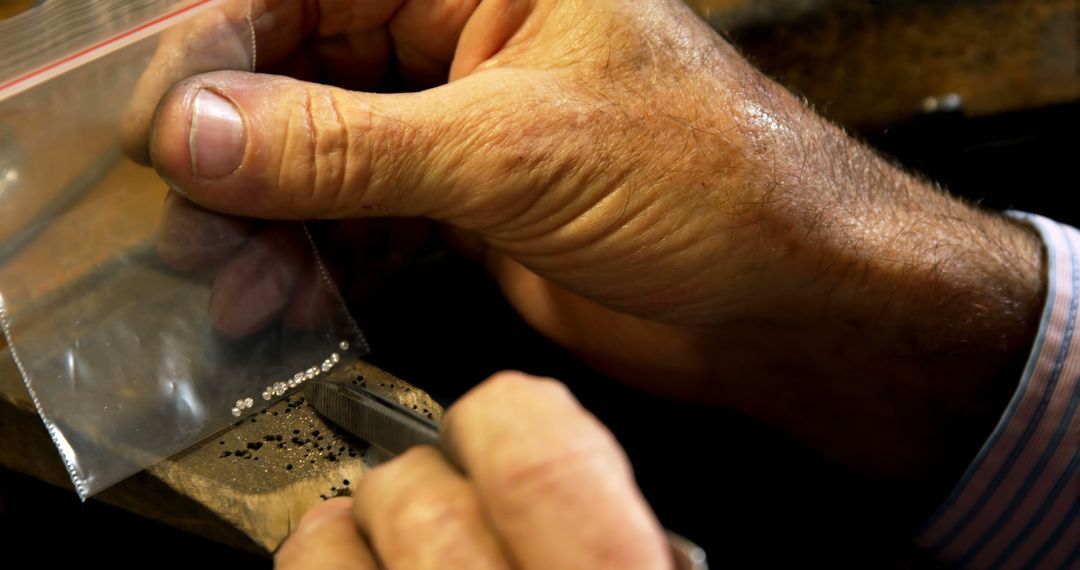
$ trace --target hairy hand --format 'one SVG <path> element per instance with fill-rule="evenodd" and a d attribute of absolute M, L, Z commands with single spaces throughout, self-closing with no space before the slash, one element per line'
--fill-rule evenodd
<path fill-rule="evenodd" d="M 163 41 L 151 72 L 141 83 L 124 129 L 130 154 L 148 157 L 173 187 L 201 206 L 229 214 L 274 219 L 341 219 L 380 216 L 427 217 L 447 224 L 456 239 L 485 260 L 508 298 L 533 326 L 606 372 L 660 393 L 723 403 L 770 421 L 832 456 L 871 471 L 912 478 L 943 458 L 962 457 L 992 423 L 1033 333 L 1041 298 L 1041 262 L 1037 238 L 1020 225 L 970 207 L 886 163 L 816 115 L 741 59 L 735 51 L 676 0 L 463 0 L 265 1 L 215 11 Z"/>

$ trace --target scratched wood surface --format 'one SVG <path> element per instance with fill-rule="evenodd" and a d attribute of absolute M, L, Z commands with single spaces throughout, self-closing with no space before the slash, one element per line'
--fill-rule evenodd
<path fill-rule="evenodd" d="M 352 487 L 380 457 L 364 443 L 325 423 L 297 394 L 176 455 L 105 491 L 95 498 L 162 522 L 253 553 L 272 553 L 310 507 L 329 497 L 350 494 Z M 0 433 L 18 435 L 4 438 L 0 450 L 0 465 L 70 489 L 68 478 L 7 353 L 0 362 Z M 341 382 L 361 382 L 409 407 L 441 420 L 442 409 L 423 392 L 381 370 L 363 362 L 352 362 L 327 376 Z"/>
<path fill-rule="evenodd" d="M 853 128 L 882 128 L 920 113 L 927 97 L 958 93 L 968 114 L 983 115 L 1077 100 L 1080 95 L 1080 76 L 1077 72 L 1076 3 L 1071 0 L 846 2 L 837 0 L 691 0 L 691 4 L 739 44 L 755 62 L 800 92 L 830 116 Z M 99 495 L 101 500 L 239 548 L 262 553 L 273 551 L 307 508 L 328 496 L 345 493 L 363 476 L 368 456 L 359 442 L 341 436 L 320 420 L 309 407 L 295 400 L 277 405 L 157 465 Z M 0 464 L 61 486 L 71 486 L 6 350 L 0 353 L 0 433 L 19 435 L 0 439 Z M 125 194 L 126 205 L 116 211 L 143 213 L 114 221 L 130 225 L 134 236 L 154 225 L 164 188 L 151 172 L 122 161 L 109 174 L 108 185 L 139 187 L 146 191 Z M 436 403 L 407 384 L 361 361 L 334 372 L 341 381 L 357 381 L 358 376 L 410 406 L 442 414 Z M 44 290 L 59 287 L 87 271 L 119 244 L 83 231 L 78 256 L 51 275 L 54 282 L 38 284 Z"/>

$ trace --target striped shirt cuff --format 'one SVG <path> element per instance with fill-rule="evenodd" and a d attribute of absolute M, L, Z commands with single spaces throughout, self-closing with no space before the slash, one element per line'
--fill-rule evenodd
<path fill-rule="evenodd" d="M 1080 301 L 1080 231 L 1035 215 L 1011 212 L 1013 217 L 1031 224 L 1040 233 L 1046 248 L 1048 264 L 1047 299 L 1036 340 L 1016 392 L 995 429 L 948 498 L 917 534 L 916 543 L 941 561 L 961 568 L 1080 568 L 1080 414 L 1080 331 L 1076 331 Z"/>

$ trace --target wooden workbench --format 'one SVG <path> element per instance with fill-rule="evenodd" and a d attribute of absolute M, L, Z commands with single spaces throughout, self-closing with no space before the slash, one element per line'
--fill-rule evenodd
<path fill-rule="evenodd" d="M 919 114 L 942 110 L 960 110 L 968 116 L 983 116 L 1076 101 L 1080 96 L 1080 6 L 1072 0 L 992 0 L 977 2 L 954 0 L 911 0 L 892 2 L 833 0 L 687 0 L 740 47 L 758 66 L 807 98 L 821 112 L 851 129 L 866 131 L 887 128 Z M 940 103 L 959 102 L 960 109 L 942 109 Z"/>
<path fill-rule="evenodd" d="M 94 498 L 246 551 L 263 554 L 274 551 L 310 507 L 327 498 L 350 493 L 351 486 L 363 476 L 376 451 L 325 423 L 299 395 L 282 401 L 187 450 L 161 462 Z M 0 465 L 70 489 L 68 477 L 6 350 L 0 360 L 0 433 L 10 434 L 0 446 Z M 362 382 L 393 397 L 405 405 L 441 418 L 442 409 L 422 392 L 368 364 L 358 361 L 333 372 L 331 376 L 345 382 Z"/>
<path fill-rule="evenodd" d="M 167 188 L 151 169 L 131 162 L 114 149 L 117 115 L 78 116 L 81 111 L 34 98 L 14 112 L 10 106 L 0 109 L 1 124 L 13 131 L 27 161 L 21 164 L 18 202 L 27 215 L 11 215 L 11 201 L 0 230 L 23 244 L 11 251 L 0 276 L 9 280 L 4 299 L 12 307 L 51 320 L 52 299 L 66 299 L 72 284 L 95 281 L 102 267 L 109 267 L 117 252 L 153 250 Z M 347 494 L 373 459 L 363 444 L 340 433 L 323 422 L 300 396 L 295 395 L 95 496 L 94 498 L 252 553 L 272 553 L 311 506 L 334 495 Z M 8 350 L 0 351 L 0 435 L 0 466 L 68 488 L 72 485 Z M 344 361 L 326 376 L 346 382 L 362 382 L 407 406 L 438 419 L 443 410 L 423 392 L 362 361 Z M 75 113 L 52 152 L 36 152 L 32 145 L 49 143 L 32 137 L 52 113 Z M 67 209 L 48 225 L 34 226 L 30 235 L 20 226 L 20 219 L 33 219 L 38 210 L 61 198 L 71 200 Z M 147 268 L 163 288 L 172 286 L 168 280 L 182 278 Z M 84 109 L 101 109 L 118 114 L 122 107 L 86 104 Z M 87 79 L 71 79 L 73 86 L 99 78 L 92 71 Z M 101 285 L 89 285 L 83 292 L 101 290 Z M 108 93 L 94 93 L 95 98 L 108 99 Z M 27 322 L 38 323 L 33 317 L 23 317 Z"/>

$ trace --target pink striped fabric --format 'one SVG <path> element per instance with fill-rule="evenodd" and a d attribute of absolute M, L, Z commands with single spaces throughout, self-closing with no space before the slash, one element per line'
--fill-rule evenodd
<path fill-rule="evenodd" d="M 1035 344 L 1017 391 L 998 425 L 951 495 L 918 534 L 916 542 L 943 562 L 962 568 L 1080 568 L 1080 412 L 1080 329 L 1080 231 L 1042 217 L 1014 212 L 1013 216 L 1031 223 L 1040 233 L 1046 246 L 1048 263 L 1048 296 Z"/>

